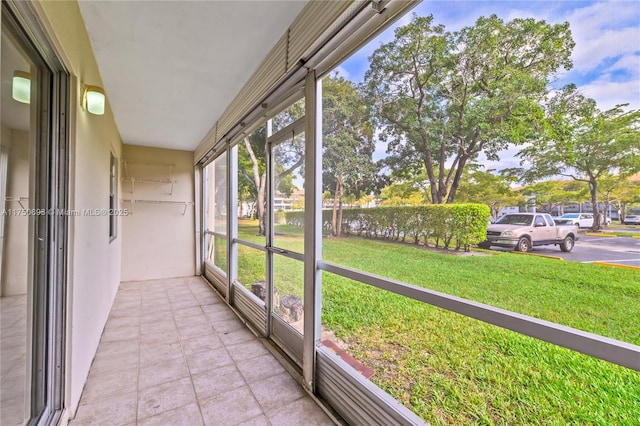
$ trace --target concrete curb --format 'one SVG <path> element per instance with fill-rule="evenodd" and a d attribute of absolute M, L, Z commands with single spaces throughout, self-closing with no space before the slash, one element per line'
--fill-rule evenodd
<path fill-rule="evenodd" d="M 584 236 L 591 236 L 610 237 L 618 237 L 618 235 L 609 233 L 603 233 L 589 232 L 585 232 Z"/>
<path fill-rule="evenodd" d="M 605 262 L 599 261 L 595 261 L 591 263 L 593 264 L 603 266 L 607 266 L 625 269 L 638 270 L 640 271 L 640 267 L 637 266 L 625 265 L 618 264 Z"/>
<path fill-rule="evenodd" d="M 523 252 L 513 251 L 509 253 L 532 256 L 541 257 L 564 261 L 565 259 L 561 257 L 557 256 L 540 254 L 535 253 Z"/>
<path fill-rule="evenodd" d="M 584 235 L 587 236 L 608 237 L 627 238 L 631 238 L 640 239 L 640 235 L 618 235 L 610 233 L 603 233 L 589 232 L 585 232 Z M 624 232 L 626 231 L 622 231 L 620 232 Z"/>

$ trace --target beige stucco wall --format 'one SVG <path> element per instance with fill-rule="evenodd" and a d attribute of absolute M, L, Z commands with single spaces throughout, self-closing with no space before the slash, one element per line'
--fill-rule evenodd
<path fill-rule="evenodd" d="M 29 219 L 27 215 L 7 213 L 4 218 L 4 229 L 2 265 L 2 296 L 22 295 L 27 293 L 29 243 L 28 239 Z M 3 129 L 3 145 L 9 147 L 7 170 L 6 197 L 16 199 L 29 197 L 29 133 L 26 131 Z M 18 202 L 7 202 L 4 207 L 8 211 L 14 211 L 22 208 Z M 29 201 L 25 200 L 21 203 L 25 210 L 29 208 Z"/>
<path fill-rule="evenodd" d="M 129 215 L 122 217 L 123 260 L 122 267 L 122 281 L 140 280 L 195 275 L 195 257 L 194 198 L 194 181 L 193 152 L 128 145 L 123 146 L 123 162 L 121 173 L 123 179 L 120 183 L 119 195 L 121 199 L 135 201 L 122 203 L 122 207 L 129 211 Z M 126 178 L 127 173 L 129 177 L 137 179 L 133 184 Z M 163 181 L 174 180 L 173 185 Z"/>
<path fill-rule="evenodd" d="M 103 116 L 91 115 L 80 107 L 83 83 L 104 87 L 78 5 L 75 1 L 35 1 L 34 6 L 45 28 L 60 57 L 72 76 L 70 107 L 70 209 L 109 209 L 109 176 L 110 152 L 121 158 L 122 145 L 120 135 L 109 105 L 107 87 L 107 110 Z M 69 261 L 68 266 L 67 370 L 65 404 L 68 410 L 63 414 L 62 424 L 75 412 L 108 315 L 119 284 L 121 271 L 121 236 L 110 242 L 108 216 L 80 216 L 70 217 Z"/>

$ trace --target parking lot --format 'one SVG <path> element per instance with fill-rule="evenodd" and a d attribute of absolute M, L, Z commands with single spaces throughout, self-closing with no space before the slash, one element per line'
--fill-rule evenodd
<path fill-rule="evenodd" d="M 565 253 L 555 246 L 545 246 L 535 247 L 530 253 L 555 256 L 560 257 L 566 260 L 589 263 L 598 261 L 623 265 L 640 267 L 640 238 L 619 237 L 590 236 L 580 233 L 579 239 L 576 243 L 573 251 L 569 253 Z M 640 237 L 640 231 L 637 235 Z"/>

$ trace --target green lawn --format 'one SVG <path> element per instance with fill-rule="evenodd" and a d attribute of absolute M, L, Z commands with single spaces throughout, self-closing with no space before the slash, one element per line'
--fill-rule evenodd
<path fill-rule="evenodd" d="M 636 232 L 628 231 L 629 232 L 621 231 L 606 231 L 606 233 L 614 234 L 615 235 L 621 237 L 625 237 L 640 238 L 640 233 Z"/>
<path fill-rule="evenodd" d="M 323 324 L 349 345 L 348 353 L 377 371 L 371 380 L 432 424 L 575 424 L 640 425 L 640 373 L 561 348 L 328 273 L 323 273 Z M 640 272 L 536 257 L 499 253 L 486 256 L 457 256 L 432 252 L 414 246 L 349 237 L 323 240 L 323 259 L 427 288 L 485 303 L 640 345 Z M 290 249 L 303 249 L 299 228 L 278 227 L 279 240 Z M 253 269 L 265 259 L 260 252 L 240 256 L 240 268 Z M 259 241 L 252 224 L 243 222 L 239 230 L 241 238 Z M 281 285 L 302 289 L 301 282 L 285 284 L 287 277 L 280 277 Z"/>

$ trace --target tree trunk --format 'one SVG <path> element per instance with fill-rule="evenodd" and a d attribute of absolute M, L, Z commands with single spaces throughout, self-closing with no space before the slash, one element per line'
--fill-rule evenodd
<path fill-rule="evenodd" d="M 431 196 L 432 200 L 432 204 L 442 204 L 442 198 L 440 195 L 438 188 L 438 183 L 435 177 L 433 163 L 429 152 L 425 151 L 423 154 L 423 160 L 427 174 L 429 182 Z"/>
<path fill-rule="evenodd" d="M 252 171 L 254 183 L 257 191 L 257 210 L 259 226 L 259 230 L 258 231 L 259 235 L 266 235 L 266 216 L 265 212 L 266 208 L 266 170 L 261 177 L 259 170 L 259 165 L 258 160 L 252 148 L 248 138 L 244 137 L 244 144 L 249 154 L 252 164 Z"/>
<path fill-rule="evenodd" d="M 490 206 L 490 210 L 492 219 L 495 220 L 498 218 L 498 214 L 500 209 L 500 206 Z"/>
<path fill-rule="evenodd" d="M 597 193 L 597 183 L 596 179 L 592 177 L 589 181 L 589 187 L 590 191 L 593 214 L 594 221 L 593 222 L 592 230 L 598 231 L 602 229 L 602 217 L 600 213 L 598 208 Z"/>
<path fill-rule="evenodd" d="M 259 235 L 266 235 L 266 171 L 259 180 L 258 192 L 257 209 L 258 218 L 259 226 Z"/>
<path fill-rule="evenodd" d="M 338 194 L 339 184 L 337 178 L 336 180 L 336 184 L 334 192 L 332 218 L 332 236 L 336 237 L 338 235 L 337 230 L 337 208 Z"/>
<path fill-rule="evenodd" d="M 454 178 L 451 184 L 451 187 L 448 193 L 447 200 L 447 204 L 453 204 L 455 196 L 457 192 L 464 168 L 467 160 L 465 156 L 462 156 L 457 166 Z"/>
<path fill-rule="evenodd" d="M 342 176 L 336 177 L 336 183 L 334 193 L 333 205 L 332 226 L 332 236 L 337 237 L 341 237 L 342 215 L 342 205 L 343 193 Z"/>
<path fill-rule="evenodd" d="M 337 237 L 340 237 L 342 232 L 342 222 L 343 204 L 344 188 L 342 182 L 342 176 L 339 181 L 339 187 L 338 212 L 337 223 L 338 227 L 337 232 Z"/>

